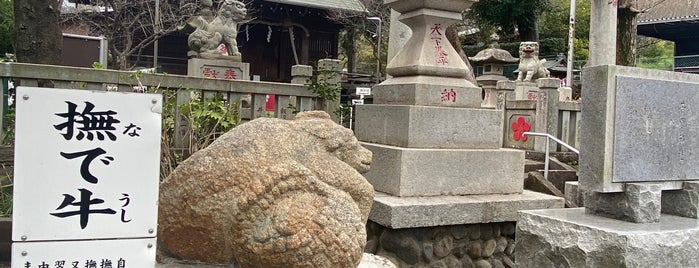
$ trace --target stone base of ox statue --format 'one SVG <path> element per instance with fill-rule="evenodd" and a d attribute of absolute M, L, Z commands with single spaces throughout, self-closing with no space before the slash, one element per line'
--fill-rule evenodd
<path fill-rule="evenodd" d="M 261 118 L 239 125 L 181 163 L 160 185 L 158 240 L 159 261 L 169 258 L 186 261 L 227 266 L 237 263 L 246 268 L 287 267 L 325 267 L 354 268 L 359 264 L 367 241 L 365 228 L 374 195 L 373 188 L 360 173 L 367 172 L 371 163 L 372 153 L 360 145 L 352 131 L 333 122 L 327 113 L 320 111 L 301 112 L 292 120 Z"/>
<path fill-rule="evenodd" d="M 585 213 L 585 208 L 561 209 L 521 211 L 517 224 L 515 254 L 516 265 L 523 268 L 572 267 L 697 267 L 699 260 L 699 220 L 662 214 L 660 222 L 639 224 L 602 217 Z"/>
<path fill-rule="evenodd" d="M 239 264 L 217 265 L 213 265 L 197 263 L 187 263 L 170 259 L 171 260 L 163 260 L 163 262 L 156 265 L 155 268 L 242 268 Z M 387 258 L 367 253 L 364 253 L 360 262 L 357 268 L 396 268 L 397 266 L 389 260 Z"/>

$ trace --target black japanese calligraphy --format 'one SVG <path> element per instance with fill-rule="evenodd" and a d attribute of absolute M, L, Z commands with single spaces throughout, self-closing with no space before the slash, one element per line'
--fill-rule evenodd
<path fill-rule="evenodd" d="M 122 205 L 121 214 L 121 220 L 123 223 L 127 223 L 131 221 L 131 219 L 127 220 L 126 219 L 126 211 L 124 208 L 129 205 L 130 201 L 130 198 L 128 194 L 124 193 L 122 193 L 123 197 L 120 199 L 118 200 L 123 201 L 125 201 L 124 205 Z"/>
<path fill-rule="evenodd" d="M 108 259 L 102 259 L 101 263 L 100 264 L 100 268 L 113 268 L 112 263 L 112 261 Z"/>
<path fill-rule="evenodd" d="M 75 202 L 76 198 L 71 195 L 67 194 L 63 194 L 64 198 L 63 202 L 59 206 L 56 210 L 60 210 L 65 208 L 68 206 L 76 206 L 80 209 L 72 211 L 56 213 L 49 213 L 52 215 L 61 218 L 69 217 L 79 215 L 80 217 L 80 223 L 81 229 L 85 229 L 87 226 L 90 214 L 116 214 L 116 211 L 108 208 L 106 209 L 91 209 L 90 206 L 104 203 L 104 200 L 96 198 L 94 199 L 90 199 L 93 193 L 86 189 L 79 189 L 80 193 L 80 201 Z"/>
<path fill-rule="evenodd" d="M 87 260 L 85 264 L 85 268 L 97 268 L 97 264 L 96 261 L 92 260 Z"/>
<path fill-rule="evenodd" d="M 96 184 L 99 179 L 90 173 L 89 168 L 91 162 L 99 156 L 107 153 L 103 149 L 98 147 L 94 149 L 86 151 L 71 153 L 67 153 L 61 152 L 60 155 L 67 159 L 73 159 L 79 157 L 85 156 L 81 165 L 80 173 L 84 180 L 91 183 Z M 110 156 L 105 156 L 105 159 L 99 159 L 103 164 L 107 165 L 115 159 Z"/>
<path fill-rule="evenodd" d="M 136 132 L 139 130 L 141 130 L 141 128 L 137 126 L 132 123 L 128 125 L 130 126 L 126 126 L 124 131 L 123 134 L 127 134 L 128 131 L 128 135 L 132 137 L 139 136 L 141 136 Z M 129 132 L 130 131 L 132 132 Z"/>
<path fill-rule="evenodd" d="M 95 105 L 90 102 L 85 102 L 85 106 L 82 112 L 77 112 L 77 105 L 69 101 L 65 101 L 68 105 L 68 112 L 54 114 L 64 118 L 68 121 L 54 126 L 56 130 L 62 131 L 65 130 L 65 133 L 60 134 L 67 140 L 72 140 L 77 129 L 76 139 L 79 140 L 86 138 L 91 141 L 96 137 L 99 140 L 104 140 L 106 135 L 110 140 L 115 141 L 117 137 L 110 131 L 117 130 L 113 125 L 121 122 L 112 116 L 118 114 L 115 112 L 110 110 L 106 111 L 93 111 Z"/>

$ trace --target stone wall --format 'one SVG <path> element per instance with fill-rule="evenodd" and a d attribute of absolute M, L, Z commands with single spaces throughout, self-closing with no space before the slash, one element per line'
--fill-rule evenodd
<path fill-rule="evenodd" d="M 476 267 L 481 268 L 514 267 L 515 227 L 515 222 L 489 223 L 474 224 L 420 228 L 396 229 L 387 228 L 369 220 L 367 227 L 367 235 L 368 243 L 364 251 L 388 258 L 401 268 L 436 267 L 450 268 L 455 267 Z"/>

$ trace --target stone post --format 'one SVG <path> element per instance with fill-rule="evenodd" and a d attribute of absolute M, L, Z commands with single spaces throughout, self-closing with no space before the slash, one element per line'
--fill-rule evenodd
<path fill-rule="evenodd" d="M 339 109 L 340 103 L 340 97 L 341 79 L 340 75 L 341 67 L 341 61 L 336 59 L 322 59 L 318 61 L 318 72 L 317 83 L 324 87 L 336 89 L 335 95 L 335 100 L 323 100 L 323 103 L 319 105 L 316 109 L 322 109 L 331 115 L 332 120 L 339 123 L 339 116 L 335 112 Z"/>
<path fill-rule="evenodd" d="M 294 65 L 291 69 L 291 77 L 292 75 L 291 83 L 294 84 L 300 84 L 307 85 L 311 83 L 311 78 L 313 74 L 313 70 L 312 66 L 304 65 Z"/>
<path fill-rule="evenodd" d="M 590 39 L 589 52 L 590 58 L 587 66 L 590 67 L 601 65 L 616 65 L 616 46 L 617 12 L 618 0 L 592 0 L 591 5 L 590 32 Z"/>
<path fill-rule="evenodd" d="M 501 92 L 505 94 L 505 99 L 508 100 L 514 100 L 515 98 L 515 94 L 516 82 L 514 81 L 498 81 L 496 86 L 499 92 Z"/>
<path fill-rule="evenodd" d="M 537 95 L 536 115 L 535 132 L 546 133 L 556 136 L 558 131 L 559 107 L 559 95 L 558 88 L 560 85 L 560 81 L 556 78 L 542 78 L 537 80 L 537 84 L 539 88 Z M 539 152 L 545 152 L 547 138 L 543 137 L 536 137 L 534 149 Z M 557 143 L 551 140 L 549 142 L 549 151 L 556 151 Z"/>
<path fill-rule="evenodd" d="M 570 87 L 561 87 L 558 89 L 559 93 L 559 97 L 561 102 L 566 101 L 568 102 L 573 101 L 572 96 L 572 88 Z"/>

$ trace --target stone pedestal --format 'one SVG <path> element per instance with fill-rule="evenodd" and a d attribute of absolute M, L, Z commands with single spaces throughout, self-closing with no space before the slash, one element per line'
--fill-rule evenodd
<path fill-rule="evenodd" d="M 193 58 L 188 60 L 188 76 L 210 78 L 228 80 L 250 80 L 249 68 L 250 69 L 249 63 L 238 62 L 234 61 L 217 59 L 209 59 Z"/>
<path fill-rule="evenodd" d="M 409 148 L 458 149 L 500 149 L 502 144 L 502 135 L 495 135 L 502 132 L 502 111 L 483 109 L 438 107 L 430 106 L 402 105 L 392 105 L 376 104 L 374 105 L 364 105 L 356 111 L 357 122 L 355 134 L 362 141 Z"/>
<path fill-rule="evenodd" d="M 471 72 L 446 39 L 445 30 L 451 23 L 461 19 L 461 12 L 476 1 L 450 0 L 385 0 L 390 7 L 401 13 L 400 20 L 412 29 L 412 37 L 388 65 L 387 73 L 393 76 L 374 88 L 374 104 L 357 107 L 355 134 L 365 148 L 373 152 L 372 168 L 365 176 L 377 192 L 369 219 L 385 228 L 384 234 L 397 234 L 389 237 L 382 234 L 378 240 L 379 255 L 400 259 L 395 263 L 428 267 L 459 267 L 473 264 L 484 265 L 502 265 L 508 258 L 498 259 L 492 256 L 493 252 L 503 253 L 508 244 L 506 237 L 500 237 L 500 244 L 492 238 L 494 232 L 490 231 L 485 243 L 472 243 L 473 255 L 464 257 L 463 232 L 454 236 L 426 237 L 412 237 L 412 233 L 441 233 L 444 228 L 466 229 L 482 223 L 491 230 L 503 222 L 516 220 L 517 209 L 562 207 L 564 199 L 523 191 L 524 151 L 502 149 L 503 110 L 481 109 L 481 89 L 464 79 Z M 392 243 L 393 237 L 416 242 L 412 245 Z M 481 254 L 480 246 L 487 247 L 487 253 Z M 415 232 L 409 232 L 405 228 L 420 228 Z M 452 254 L 457 247 L 462 252 Z M 409 252 L 421 252 L 418 256 Z M 495 250 L 497 244 L 501 250 Z"/>
<path fill-rule="evenodd" d="M 517 267 L 527 268 L 570 267 L 695 267 L 699 261 L 699 220 L 663 214 L 658 223 L 638 224 L 587 214 L 584 208 L 575 209 L 562 209 L 527 211 L 520 212 L 516 235 L 515 258 Z"/>
<path fill-rule="evenodd" d="M 517 81 L 516 84 L 515 91 L 514 89 L 515 95 L 514 100 L 536 100 L 537 98 L 537 94 L 539 90 L 539 88 L 536 83 L 532 82 L 525 82 Z"/>
<path fill-rule="evenodd" d="M 225 268 L 240 268 L 241 266 L 236 263 L 231 264 L 228 266 L 215 265 L 201 264 L 188 262 L 184 262 L 171 259 L 164 259 L 155 264 L 155 268 Z M 396 268 L 396 265 L 386 258 L 372 254 L 364 253 L 360 262 L 356 268 Z"/>
<path fill-rule="evenodd" d="M 373 152 L 373 158 L 372 169 L 364 175 L 376 190 L 398 196 L 428 196 L 451 195 L 495 194 L 519 194 L 523 190 L 524 152 L 519 150 L 503 149 L 424 149 L 406 148 L 375 144 L 363 143 L 363 146 Z"/>
<path fill-rule="evenodd" d="M 451 78 L 427 76 L 411 76 L 409 77 L 394 77 L 376 86 L 374 92 L 374 103 L 400 105 L 411 105 L 432 106 L 455 107 L 480 108 L 481 100 L 481 89 L 472 85 L 466 80 L 462 78 Z"/>

